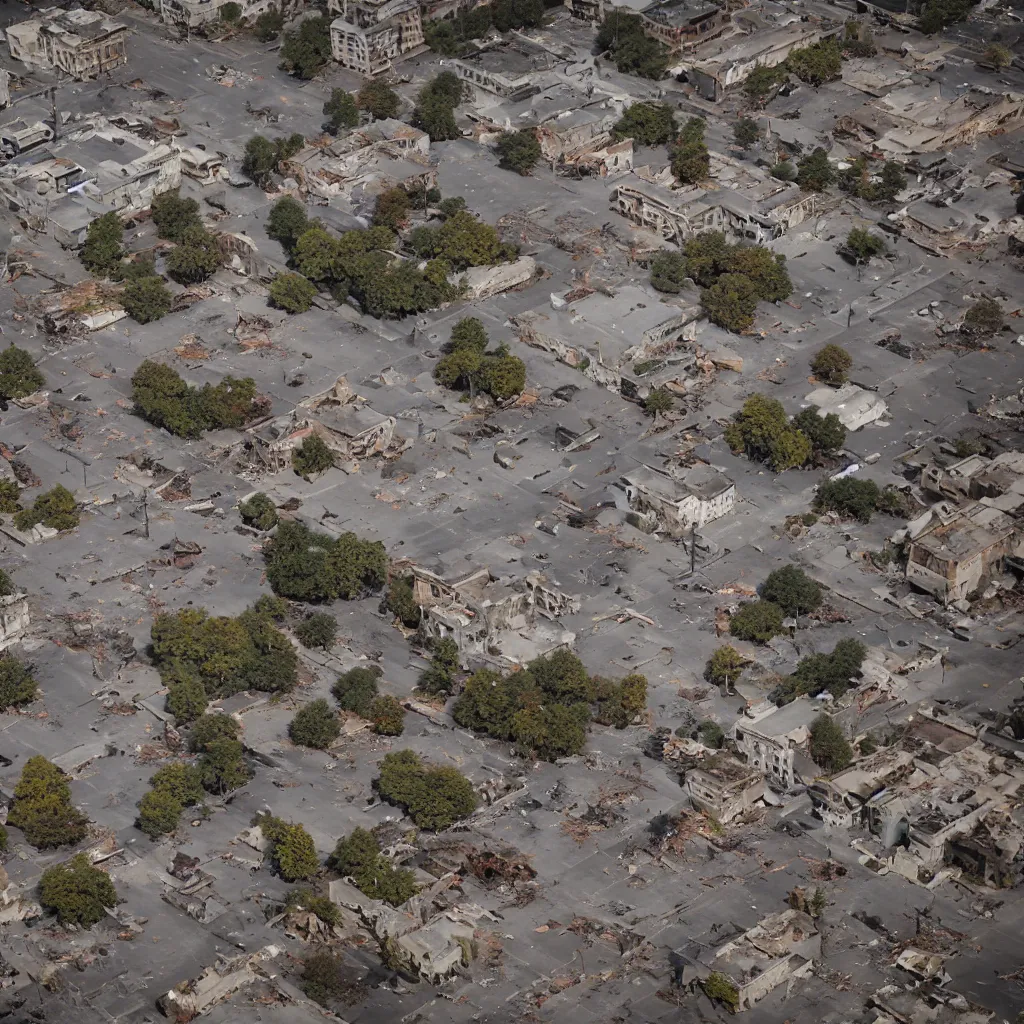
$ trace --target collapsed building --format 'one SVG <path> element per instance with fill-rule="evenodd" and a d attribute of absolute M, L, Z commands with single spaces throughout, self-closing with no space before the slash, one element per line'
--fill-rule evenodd
<path fill-rule="evenodd" d="M 811 974 L 815 961 L 821 954 L 821 938 L 814 919 L 802 911 L 790 909 L 765 917 L 754 927 L 741 932 L 715 948 L 694 940 L 675 952 L 678 958 L 677 976 L 682 983 L 694 986 L 716 974 L 716 980 L 734 990 L 729 1001 L 735 1011 L 747 1010 L 781 985 L 788 985 Z"/>
<path fill-rule="evenodd" d="M 803 193 L 796 184 L 769 179 L 738 189 L 704 189 L 698 186 L 674 189 L 635 174 L 618 182 L 611 190 L 611 203 L 616 212 L 636 224 L 677 245 L 702 232 L 719 230 L 733 243 L 762 244 L 778 238 L 813 214 L 820 206 L 821 198 L 814 193 Z"/>
<path fill-rule="evenodd" d="M 330 25 L 332 56 L 340 64 L 369 78 L 391 69 L 396 61 L 425 47 L 419 0 L 329 0 L 328 11 L 339 15 Z"/>
<path fill-rule="evenodd" d="M 511 103 L 519 102 L 539 93 L 546 87 L 558 81 L 553 71 L 565 62 L 555 57 L 547 50 L 517 35 L 507 42 L 490 45 L 469 56 L 447 61 L 446 66 L 477 93 L 491 94 Z M 488 100 L 486 95 L 480 99 Z"/>
<path fill-rule="evenodd" d="M 691 528 L 699 528 L 732 512 L 736 499 L 735 485 L 727 476 L 707 463 L 698 462 L 688 466 L 670 463 L 666 471 L 645 465 L 622 475 L 620 481 L 632 510 L 655 520 L 651 525 L 677 537 Z"/>
<path fill-rule="evenodd" d="M 160 16 L 165 23 L 177 25 L 188 30 L 193 30 L 222 21 L 222 9 L 233 0 L 160 0 L 159 7 Z M 251 21 L 263 14 L 274 11 L 280 12 L 286 20 L 295 15 L 304 5 L 304 0 L 236 0 L 241 10 L 240 20 Z"/>
<path fill-rule="evenodd" d="M 208 1012 L 215 1006 L 229 998 L 240 990 L 262 980 L 272 980 L 275 976 L 273 961 L 283 952 L 278 946 L 270 945 L 254 953 L 221 960 L 214 966 L 207 967 L 198 977 L 182 982 L 158 998 L 156 1004 L 165 1016 L 175 1020 L 188 1020 Z"/>
<path fill-rule="evenodd" d="M 111 210 L 126 215 L 147 210 L 155 196 L 180 186 L 181 164 L 179 149 L 168 143 L 149 140 L 98 116 L 88 124 L 66 132 L 59 142 L 38 148 L 0 167 L 0 195 L 9 208 L 40 222 L 64 245 L 79 245 L 91 220 Z"/>
<path fill-rule="evenodd" d="M 361 461 L 376 456 L 396 457 L 413 444 L 397 432 L 396 418 L 375 413 L 364 400 L 353 392 L 345 377 L 340 377 L 330 389 L 303 401 L 290 413 L 255 424 L 247 429 L 245 439 L 241 442 L 243 471 L 254 473 L 276 473 L 292 468 L 292 453 L 310 436 L 318 436 L 332 452 L 336 466 L 348 472 L 358 472 Z"/>
<path fill-rule="evenodd" d="M 585 108 L 563 112 L 541 123 L 535 131 L 544 158 L 548 160 L 556 173 L 575 176 L 589 175 L 604 177 L 632 170 L 634 162 L 633 140 L 628 138 L 616 141 L 612 132 L 613 116 Z"/>
<path fill-rule="evenodd" d="M 7 28 L 6 37 L 11 57 L 30 66 L 58 69 L 79 80 L 89 79 L 127 63 L 127 26 L 97 11 L 88 11 L 81 8 L 65 9 L 51 7 L 39 11 L 35 17 Z"/>
<path fill-rule="evenodd" d="M 457 641 L 462 661 L 500 659 L 497 663 L 523 664 L 540 655 L 572 644 L 575 635 L 561 630 L 558 620 L 563 616 L 577 613 L 582 605 L 579 597 L 566 594 L 550 584 L 546 576 L 538 572 L 530 572 L 522 580 L 499 581 L 484 567 L 453 578 L 447 578 L 417 565 L 411 565 L 413 599 L 422 611 L 422 631 L 427 638 L 438 639 L 449 637 Z"/>
<path fill-rule="evenodd" d="M 745 717 L 737 721 L 731 729 L 731 736 L 740 754 L 779 788 L 789 790 L 801 779 L 811 779 L 817 776 L 818 769 L 804 750 L 810 735 L 810 727 L 820 710 L 815 701 L 799 698 L 780 708 L 766 701 L 747 709 Z"/>

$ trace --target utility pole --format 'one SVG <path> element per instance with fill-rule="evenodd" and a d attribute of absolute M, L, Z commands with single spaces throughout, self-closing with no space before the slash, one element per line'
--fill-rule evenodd
<path fill-rule="evenodd" d="M 692 576 L 695 571 L 695 524 L 693 521 L 691 524 L 690 551 L 690 575 Z"/>

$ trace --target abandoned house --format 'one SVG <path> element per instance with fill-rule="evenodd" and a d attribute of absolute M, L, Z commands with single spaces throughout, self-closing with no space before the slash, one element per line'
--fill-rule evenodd
<path fill-rule="evenodd" d="M 51 142 L 55 136 L 53 126 L 42 120 L 28 121 L 20 117 L 0 126 L 0 154 L 8 160 L 38 146 Z"/>
<path fill-rule="evenodd" d="M 1008 513 L 1013 513 L 1018 506 L 1024 503 L 1024 453 L 1008 451 L 991 459 L 976 453 L 946 466 L 934 461 L 926 465 L 921 472 L 920 486 L 938 498 L 957 502 L 969 499 L 1002 499 L 988 503 Z"/>
<path fill-rule="evenodd" d="M 937 503 L 901 531 L 910 542 L 905 574 L 907 581 L 946 604 L 963 600 L 977 588 L 986 574 L 1000 570 L 1007 555 L 1018 558 L 1024 553 L 1024 547 L 1017 521 L 986 499 L 957 506 L 945 501 Z"/>
<path fill-rule="evenodd" d="M 703 99 L 717 102 L 723 99 L 727 91 L 741 85 L 756 67 L 773 67 L 783 63 L 793 50 L 813 45 L 827 39 L 839 37 L 843 31 L 843 23 L 815 19 L 811 20 L 795 20 L 782 27 L 772 27 L 765 31 L 755 31 L 736 40 L 732 35 L 719 40 L 713 48 L 719 52 L 711 54 L 707 46 L 701 47 L 684 65 L 684 74 Z"/>
<path fill-rule="evenodd" d="M 515 38 L 509 42 L 492 46 L 464 58 L 447 61 L 446 65 L 475 90 L 495 95 L 514 104 L 537 94 L 547 85 L 557 81 L 551 73 L 560 62 L 548 51 L 521 38 Z"/>
<path fill-rule="evenodd" d="M 725 824 L 754 807 L 764 797 L 764 777 L 760 771 L 735 759 L 726 753 L 720 751 L 690 764 L 681 773 L 682 785 L 694 807 L 707 813 L 720 823 Z"/>
<path fill-rule="evenodd" d="M 762 244 L 779 237 L 808 218 L 821 203 L 814 193 L 804 193 L 794 184 L 771 179 L 737 190 L 706 190 L 697 186 L 675 190 L 637 175 L 619 181 L 611 191 L 611 203 L 616 212 L 639 226 L 647 228 L 664 239 L 678 245 L 697 234 L 707 231 L 721 231 L 734 243 Z"/>
<path fill-rule="evenodd" d="M 391 69 L 396 61 L 405 55 L 424 47 L 424 37 L 418 0 L 329 0 L 328 11 L 340 14 L 331 24 L 331 45 L 333 58 L 344 67 L 368 77 L 374 76 Z"/>
<path fill-rule="evenodd" d="M 254 425 L 247 430 L 243 447 L 245 468 L 251 472 L 281 472 L 291 467 L 293 453 L 308 436 L 315 434 L 324 441 L 334 454 L 336 466 L 348 472 L 358 471 L 360 461 L 378 455 L 396 456 L 412 445 L 398 432 L 396 418 L 375 413 L 364 400 L 353 392 L 344 377 L 340 377 L 331 389 L 304 401 L 290 413 Z"/>
<path fill-rule="evenodd" d="M 79 7 L 68 10 L 52 7 L 39 11 L 35 18 L 7 27 L 6 36 L 11 57 L 30 66 L 58 69 L 79 80 L 89 79 L 127 63 L 126 43 L 129 27 L 97 11 L 87 11 Z"/>
<path fill-rule="evenodd" d="M 715 949 L 695 940 L 677 951 L 681 963 L 687 966 L 692 980 L 707 978 L 712 972 L 723 975 L 731 982 L 736 994 L 736 1011 L 747 1010 L 781 985 L 809 976 L 821 951 L 821 937 L 813 918 L 799 910 L 789 909 L 763 918 L 756 926 L 740 933 Z"/>
<path fill-rule="evenodd" d="M 819 416 L 823 418 L 830 414 L 835 414 L 850 433 L 884 419 L 888 411 L 887 405 L 877 394 L 847 382 L 838 388 L 826 387 L 817 388 L 804 397 L 805 406 L 816 406 Z"/>
<path fill-rule="evenodd" d="M 765 703 L 748 710 L 749 718 L 740 719 L 733 727 L 732 734 L 739 752 L 746 757 L 748 763 L 761 771 L 783 789 L 789 789 L 802 778 L 814 778 L 819 772 L 803 750 L 809 738 L 810 725 L 821 710 L 815 702 L 802 697 L 780 708 Z"/>
<path fill-rule="evenodd" d="M 707 0 L 659 0 L 639 11 L 644 33 L 664 44 L 674 56 L 688 47 L 720 36 L 730 25 L 730 14 L 726 7 Z"/>
<path fill-rule="evenodd" d="M 222 20 L 222 9 L 232 0 L 160 0 L 159 7 L 161 18 L 165 23 L 178 25 L 187 29 L 194 29 Z M 236 0 L 241 8 L 240 20 L 252 21 L 265 12 L 280 11 L 284 16 L 286 21 L 299 12 L 304 5 L 303 0 Z"/>
<path fill-rule="evenodd" d="M 498 653 L 507 661 L 522 663 L 571 642 L 572 637 L 556 629 L 546 629 L 539 619 L 555 622 L 561 617 L 579 612 L 581 604 L 579 597 L 567 595 L 551 585 L 543 574 L 531 571 L 523 580 L 499 581 L 484 567 L 455 578 L 447 578 L 416 565 L 412 565 L 413 597 L 423 614 L 422 631 L 430 638 L 453 637 L 463 659 Z"/>
<path fill-rule="evenodd" d="M 961 869 L 969 879 L 999 889 L 1015 888 L 1020 885 L 1024 871 L 1024 825 L 1018 809 L 1012 812 L 1000 809 L 994 809 L 979 819 L 970 831 L 950 838 L 946 841 L 944 855 L 945 863 Z"/>
<path fill-rule="evenodd" d="M 260 980 L 273 978 L 276 974 L 272 962 L 282 952 L 279 947 L 270 945 L 252 954 L 245 954 L 229 959 L 222 959 L 214 966 L 207 967 L 198 977 L 184 981 L 168 991 L 157 999 L 157 1005 L 165 1016 L 176 1020 L 189 1019 L 206 1013 L 219 1003 L 227 999 L 236 992 Z"/>
<path fill-rule="evenodd" d="M 604 177 L 633 169 L 634 155 L 632 139 L 614 140 L 610 128 L 615 119 L 606 112 L 584 108 L 561 112 L 540 124 L 535 131 L 543 156 L 557 173 L 570 176 L 590 175 Z"/>
<path fill-rule="evenodd" d="M 63 245 L 76 244 L 93 219 L 109 209 L 125 215 L 147 210 L 156 195 L 179 187 L 181 180 L 181 163 L 178 149 L 169 144 L 151 142 L 97 117 L 85 126 L 68 133 L 56 144 L 41 147 L 0 167 L 0 194 L 9 207 L 27 216 L 40 218 Z"/>
<path fill-rule="evenodd" d="M 670 464 L 667 472 L 645 465 L 622 475 L 620 481 L 630 506 L 636 512 L 653 516 L 659 527 L 672 535 L 679 535 L 693 527 L 699 528 L 732 512 L 736 499 L 735 485 L 729 478 L 707 463 L 698 462 L 690 466 Z"/>

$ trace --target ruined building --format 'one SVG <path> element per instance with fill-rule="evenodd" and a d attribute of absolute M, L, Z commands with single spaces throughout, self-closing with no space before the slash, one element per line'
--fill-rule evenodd
<path fill-rule="evenodd" d="M 722 34 L 730 24 L 730 15 L 726 8 L 708 0 L 659 0 L 639 12 L 645 34 L 657 40 L 667 47 L 672 54 L 678 54 L 686 47 L 713 39 Z"/>
<path fill-rule="evenodd" d="M 331 41 L 333 58 L 343 66 L 369 77 L 385 72 L 401 57 L 423 46 L 424 38 L 418 0 L 329 0 L 328 11 L 340 14 L 331 24 Z"/>
<path fill-rule="evenodd" d="M 428 638 L 451 637 L 457 642 L 462 659 L 499 657 L 508 662 L 523 664 L 537 656 L 571 643 L 575 636 L 545 625 L 544 619 L 556 626 L 559 617 L 578 612 L 581 606 L 580 597 L 565 594 L 551 585 L 543 574 L 531 571 L 523 580 L 499 581 L 485 567 L 457 577 L 447 578 L 416 565 L 410 568 L 413 576 L 413 597 L 423 614 L 422 629 Z"/>
<path fill-rule="evenodd" d="M 67 10 L 53 7 L 42 10 L 35 17 L 7 28 L 6 35 L 11 57 L 28 65 L 58 69 L 79 80 L 88 79 L 127 63 L 126 43 L 128 31 L 127 26 L 96 11 L 88 11 L 78 8 Z"/>
<path fill-rule="evenodd" d="M 732 512 L 736 498 L 735 486 L 730 479 L 713 467 L 704 462 L 689 466 L 670 465 L 668 470 L 664 471 L 645 465 L 622 475 L 619 483 L 624 489 L 631 508 L 643 515 L 651 515 L 660 528 L 673 535 L 678 535 L 693 527 L 701 527 Z"/>
<path fill-rule="evenodd" d="M 195 29 L 222 19 L 222 8 L 233 0 L 160 0 L 159 8 L 162 20 L 166 23 L 175 24 L 188 29 Z M 304 5 L 303 0 L 236 0 L 242 9 L 241 20 L 251 21 L 264 13 L 277 10 L 283 14 L 286 20 L 298 12 Z"/>

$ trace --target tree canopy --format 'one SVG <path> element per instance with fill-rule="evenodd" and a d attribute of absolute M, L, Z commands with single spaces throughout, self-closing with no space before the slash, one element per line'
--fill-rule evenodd
<path fill-rule="evenodd" d="M 374 118 L 379 120 L 392 118 L 396 118 L 399 112 L 401 103 L 399 96 L 384 82 L 378 79 L 372 79 L 365 82 L 361 87 L 356 98 L 359 108 L 367 111 Z"/>
<path fill-rule="evenodd" d="M 513 356 L 505 343 L 489 353 L 485 351 L 488 341 L 487 336 L 480 321 L 475 318 L 467 318 L 455 324 L 444 354 L 434 367 L 434 379 L 444 387 L 467 389 L 470 393 L 483 392 L 501 402 L 523 391 L 526 378 L 525 364 L 518 356 Z"/>
<path fill-rule="evenodd" d="M 330 33 L 330 26 L 333 19 L 330 15 L 323 14 L 303 20 L 295 30 L 285 32 L 280 52 L 280 68 L 304 80 L 312 79 L 330 60 L 332 55 Z"/>
<path fill-rule="evenodd" d="M 267 234 L 272 239 L 278 241 L 289 255 L 294 249 L 298 238 L 309 229 L 311 225 L 304 205 L 291 196 L 284 196 L 275 201 L 271 208 L 266 227 Z"/>
<path fill-rule="evenodd" d="M 381 763 L 379 776 L 374 785 L 382 799 L 401 807 L 419 828 L 429 831 L 440 831 L 472 813 L 477 803 L 476 793 L 469 781 L 454 768 L 445 766 L 432 766 L 424 763 L 417 754 L 409 749 L 386 755 Z"/>
<path fill-rule="evenodd" d="M 240 516 L 245 524 L 262 531 L 272 530 L 279 523 L 279 515 L 275 504 L 264 492 L 257 492 L 248 499 L 240 503 L 238 507 Z"/>
<path fill-rule="evenodd" d="M 369 898 L 382 900 L 396 907 L 407 901 L 417 890 L 412 871 L 396 868 L 391 861 L 382 855 L 379 844 L 372 833 L 361 828 L 357 828 L 347 837 L 339 839 L 332 854 L 328 859 L 328 866 L 343 876 L 352 878 L 355 885 Z"/>
<path fill-rule="evenodd" d="M 152 654 L 155 665 L 172 688 L 191 676 L 199 681 L 207 698 L 224 697 L 246 690 L 284 693 L 295 687 L 298 662 L 294 648 L 268 615 L 252 607 L 236 617 L 218 616 L 213 618 L 201 607 L 157 614 L 151 628 Z"/>
<path fill-rule="evenodd" d="M 74 494 L 58 483 L 50 490 L 36 496 L 32 505 L 15 513 L 12 524 L 21 531 L 31 530 L 35 525 L 40 525 L 63 532 L 74 529 L 80 524 L 80 514 Z"/>
<path fill-rule="evenodd" d="M 840 771 L 848 766 L 853 758 L 853 752 L 840 726 L 829 715 L 821 714 L 813 722 L 810 729 L 809 751 L 814 762 L 830 774 Z"/>
<path fill-rule="evenodd" d="M 738 639 L 764 644 L 781 632 L 784 614 L 779 606 L 767 600 L 742 603 L 730 621 L 730 633 Z"/>
<path fill-rule="evenodd" d="M 79 252 L 79 259 L 86 270 L 98 277 L 112 277 L 123 256 L 123 226 L 119 215 L 113 211 L 94 219 L 88 226 L 85 242 Z"/>
<path fill-rule="evenodd" d="M 348 91 L 338 88 L 332 88 L 330 96 L 323 106 L 322 112 L 328 119 L 327 123 L 331 132 L 336 133 L 343 129 L 349 129 L 355 127 L 359 124 L 359 110 L 355 98 Z"/>
<path fill-rule="evenodd" d="M 29 352 L 11 343 L 0 351 L 0 398 L 7 400 L 22 398 L 37 391 L 45 385 L 46 381 L 44 374 L 36 367 Z"/>
<path fill-rule="evenodd" d="M 836 172 L 829 160 L 826 152 L 823 148 L 817 147 L 809 155 L 798 160 L 796 181 L 803 190 L 811 192 L 823 192 L 836 181 Z"/>
<path fill-rule="evenodd" d="M 677 131 L 673 108 L 669 104 L 656 101 L 641 101 L 632 104 L 624 110 L 622 117 L 615 124 L 612 129 L 613 137 L 618 141 L 631 137 L 636 145 L 654 146 L 669 143 L 675 139 Z"/>
<path fill-rule="evenodd" d="M 353 599 L 368 591 L 378 590 L 386 582 L 388 558 L 381 542 L 363 541 L 350 531 L 336 538 L 312 530 L 299 522 L 282 522 L 264 549 L 268 580 L 275 593 L 281 597 L 309 602 L 329 601 L 336 598 Z"/>
<path fill-rule="evenodd" d="M 791 563 L 781 568 L 772 571 L 765 580 L 760 591 L 762 599 L 772 602 L 782 608 L 785 615 L 794 617 L 816 611 L 822 602 L 821 586 L 799 568 Z"/>
<path fill-rule="evenodd" d="M 499 157 L 499 166 L 504 169 L 511 170 L 523 176 L 527 176 L 542 156 L 541 146 L 533 129 L 523 129 L 515 131 L 505 131 L 500 134 L 496 144 L 496 151 Z"/>
<path fill-rule="evenodd" d="M 829 343 L 817 351 L 811 361 L 811 369 L 815 376 L 824 383 L 837 387 L 845 383 L 853 363 L 852 357 L 847 350 L 833 343 Z"/>
<path fill-rule="evenodd" d="M 733 450 L 745 452 L 749 458 L 765 463 L 777 472 L 804 465 L 812 455 L 814 449 L 809 439 L 790 422 L 780 401 L 756 393 L 746 400 L 741 410 L 735 414 L 733 421 L 726 429 L 725 439 Z"/>
<path fill-rule="evenodd" d="M 332 693 L 342 709 L 353 713 L 362 718 L 370 719 L 373 701 L 378 696 L 378 685 L 379 671 L 375 669 L 355 667 L 340 675 L 332 686 Z"/>
<path fill-rule="evenodd" d="M 274 306 L 292 314 L 305 312 L 311 307 L 318 291 L 315 286 L 305 278 L 298 274 L 290 273 L 280 273 L 275 276 L 268 289 L 269 299 Z"/>
<path fill-rule="evenodd" d="M 270 186 L 273 174 L 277 172 L 280 163 L 299 152 L 305 144 L 305 139 L 300 133 L 294 133 L 290 136 L 270 140 L 260 135 L 255 135 L 248 140 L 243 153 L 242 172 L 259 187 L 265 189 Z"/>
<path fill-rule="evenodd" d="M 177 190 L 171 190 L 154 197 L 150 208 L 151 216 L 159 237 L 177 244 L 183 241 L 185 235 L 190 229 L 203 227 L 198 202 L 191 198 L 182 198 Z"/>
<path fill-rule="evenodd" d="M 9 651 L 0 654 L 0 712 L 28 703 L 35 699 L 38 686 L 31 669 Z"/>
<path fill-rule="evenodd" d="M 666 73 L 670 51 L 661 43 L 645 34 L 641 19 L 638 15 L 611 8 L 602 21 L 595 39 L 595 51 L 601 53 L 608 51 L 613 62 L 619 72 L 653 80 L 661 79 Z"/>
<path fill-rule="evenodd" d="M 44 909 L 55 913 L 60 923 L 64 925 L 72 924 L 87 929 L 104 919 L 106 909 L 111 909 L 117 905 L 118 897 L 113 883 L 106 872 L 92 865 L 87 855 L 80 853 L 63 863 L 49 868 L 43 872 L 39 882 L 39 902 Z"/>
<path fill-rule="evenodd" d="M 289 725 L 289 736 L 294 743 L 314 749 L 325 749 L 340 736 L 340 724 L 336 714 L 331 708 L 326 700 L 320 699 L 312 702 L 298 711 Z"/>
<path fill-rule="evenodd" d="M 206 384 L 199 388 L 188 385 L 174 369 L 164 364 L 146 360 L 136 370 L 131 379 L 135 414 L 175 435 L 188 438 L 199 438 L 205 431 L 226 428 L 239 428 L 262 415 L 270 403 L 257 393 L 253 378 L 238 379 L 226 375 L 218 385 Z"/>
<path fill-rule="evenodd" d="M 130 317 L 138 323 L 143 325 L 160 319 L 169 312 L 173 304 L 173 297 L 162 278 L 156 275 L 148 275 L 139 277 L 128 282 L 121 296 L 121 304 Z"/>
<path fill-rule="evenodd" d="M 70 787 L 65 775 L 56 765 L 39 755 L 34 755 L 26 761 L 14 790 L 14 799 L 7 818 L 7 824 L 20 829 L 28 843 L 38 849 L 50 849 L 65 845 L 73 845 L 85 838 L 88 819 L 72 804 Z"/>

